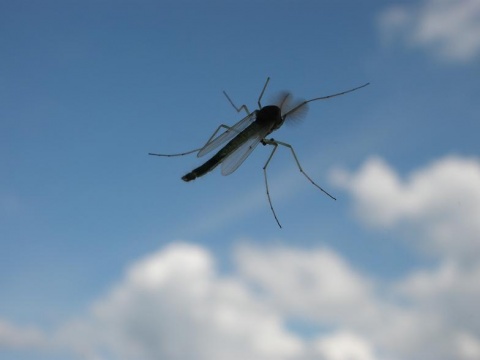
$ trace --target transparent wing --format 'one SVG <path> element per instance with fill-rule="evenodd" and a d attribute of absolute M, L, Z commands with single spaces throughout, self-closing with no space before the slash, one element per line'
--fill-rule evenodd
<path fill-rule="evenodd" d="M 221 171 L 222 175 L 228 175 L 234 172 L 245 160 L 251 153 L 255 148 L 268 133 L 268 129 L 263 129 L 258 133 L 249 139 L 235 151 L 225 159 L 222 163 L 222 169 Z"/>
<path fill-rule="evenodd" d="M 290 122 L 297 122 L 303 119 L 306 115 L 308 111 L 308 106 L 306 101 L 302 99 L 294 99 L 291 93 L 283 91 L 276 94 L 276 95 L 273 99 L 273 104 L 277 106 L 281 109 L 281 113 L 284 118 Z"/>
<path fill-rule="evenodd" d="M 236 136 L 247 127 L 256 120 L 256 110 L 252 114 L 248 115 L 220 135 L 210 141 L 198 152 L 197 157 L 201 157 L 216 148 L 223 144 L 232 139 Z"/>

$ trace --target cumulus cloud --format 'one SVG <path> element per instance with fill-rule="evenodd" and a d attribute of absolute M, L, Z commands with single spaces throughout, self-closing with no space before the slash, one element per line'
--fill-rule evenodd
<path fill-rule="evenodd" d="M 310 319 L 320 319 L 336 323 L 342 318 L 351 320 L 372 315 L 371 283 L 367 278 L 360 275 L 349 266 L 347 262 L 334 252 L 328 249 L 317 249 L 310 251 L 288 248 L 256 248 L 249 246 L 243 246 L 237 250 L 237 261 L 240 272 L 247 281 L 264 290 L 268 296 L 268 300 L 285 313 Z"/>
<path fill-rule="evenodd" d="M 332 174 L 332 179 L 337 185 L 346 189 L 353 195 L 355 212 L 361 220 L 373 227 L 389 228 L 396 227 L 407 227 L 422 231 L 424 241 L 420 242 L 428 251 L 442 256 L 460 258 L 464 260 L 475 259 L 480 255 L 480 223 L 479 219 L 480 209 L 480 164 L 477 160 L 450 156 L 437 161 L 403 178 L 380 158 L 370 158 L 357 173 L 353 174 L 341 169 L 336 169 Z"/>
<path fill-rule="evenodd" d="M 396 283 L 382 284 L 355 269 L 340 255 L 326 248 L 303 250 L 290 247 L 261 248 L 243 245 L 237 251 L 237 268 L 231 276 L 220 275 L 209 252 L 200 246 L 175 243 L 131 265 L 122 280 L 91 306 L 87 314 L 62 326 L 52 333 L 2 324 L 0 347 L 49 348 L 82 359 L 181 359 L 227 359 L 357 360 L 394 359 L 425 360 L 473 359 L 478 353 L 479 322 L 475 316 L 478 300 L 478 271 L 466 277 L 463 270 L 449 268 L 413 273 Z M 318 325 L 321 330 L 308 337 L 302 336 L 302 330 L 292 331 L 287 324 L 293 319 L 302 319 Z M 467 322 L 455 315 L 470 316 Z M 469 301 L 454 302 L 468 295 Z"/>
<path fill-rule="evenodd" d="M 238 256 L 240 274 L 260 292 L 272 308 L 279 308 L 286 318 L 295 318 L 314 323 L 334 330 L 318 335 L 308 346 L 311 356 L 304 358 L 337 359 L 400 359 L 423 360 L 458 359 L 461 355 L 457 341 L 459 334 L 467 334 L 474 345 L 475 334 L 480 333 L 476 327 L 480 322 L 476 317 L 470 317 L 470 323 L 462 323 L 460 316 L 475 311 L 480 287 L 473 274 L 466 279 L 464 285 L 476 288 L 474 295 L 459 291 L 461 287 L 444 288 L 443 293 L 436 293 L 433 289 L 422 297 L 411 284 L 417 282 L 422 273 L 416 270 L 398 282 L 384 283 L 374 279 L 352 267 L 338 254 L 331 250 L 322 248 L 306 250 L 287 248 L 268 248 L 248 247 L 240 249 Z M 435 295 L 441 295 L 447 301 L 434 307 Z M 441 277 L 442 268 L 432 271 L 427 277 Z M 463 270 L 453 275 L 452 283 L 467 273 Z M 464 310 L 449 307 L 449 305 L 463 305 Z M 448 297 L 460 301 L 455 304 L 448 301 Z"/>
<path fill-rule="evenodd" d="M 468 266 L 446 260 L 434 269 L 425 269 L 414 272 L 397 284 L 395 291 L 424 314 L 432 317 L 436 314 L 443 314 L 441 319 L 453 329 L 462 329 L 454 336 L 461 337 L 460 333 L 469 334 L 471 339 L 475 339 L 474 334 L 480 335 L 480 323 L 473 314 L 475 308 L 480 302 L 480 263 Z"/>
<path fill-rule="evenodd" d="M 287 332 L 282 326 L 282 320 L 278 313 L 257 301 L 241 283 L 232 279 L 218 277 L 210 254 L 200 247 L 184 244 L 175 244 L 134 264 L 130 269 L 124 281 L 94 305 L 89 319 L 72 323 L 61 329 L 59 341 L 76 350 L 79 354 L 93 358 L 101 354 L 100 349 L 107 355 L 116 359 L 256 359 L 291 359 L 302 352 L 302 342 L 293 334 Z"/>
<path fill-rule="evenodd" d="M 477 305 L 480 301 L 480 262 L 478 258 L 480 247 L 479 237 L 480 231 L 480 164 L 477 159 L 448 156 L 424 167 L 406 176 L 402 176 L 383 160 L 377 157 L 370 158 L 357 172 L 349 172 L 343 169 L 335 169 L 331 175 L 332 181 L 352 194 L 354 211 L 360 221 L 371 227 L 392 230 L 409 229 L 403 232 L 411 244 L 416 244 L 431 254 L 435 254 L 438 261 L 434 268 L 417 269 L 395 283 L 389 284 L 389 292 L 402 306 L 397 305 L 381 313 L 389 323 L 396 318 L 398 335 L 394 336 L 388 330 L 383 338 L 383 345 L 396 354 L 404 353 L 402 358 L 415 359 L 476 359 L 480 353 L 480 322 L 475 315 Z M 394 338 L 401 339 L 402 349 L 395 349 Z"/>
<path fill-rule="evenodd" d="M 394 5 L 382 12 L 379 18 L 379 26 L 383 36 L 388 42 L 399 37 L 409 45 L 426 47 L 433 50 L 442 58 L 454 61 L 470 61 L 480 53 L 480 2 L 476 0 L 423 0 L 419 4 L 411 5 Z"/>
<path fill-rule="evenodd" d="M 356 334 L 351 333 L 347 331 L 342 331 L 322 338 L 315 342 L 314 346 L 317 352 L 324 358 L 332 360 L 372 360 L 376 359 L 373 352 L 372 346 L 364 339 Z"/>
<path fill-rule="evenodd" d="M 258 246 L 241 244 L 234 251 L 235 265 L 228 275 L 219 272 L 211 253 L 203 247 L 186 243 L 174 243 L 131 264 L 121 280 L 90 306 L 87 313 L 69 321 L 52 332 L 0 321 L 0 356 L 2 349 L 28 349 L 32 351 L 54 351 L 76 359 L 148 360 L 153 359 L 180 360 L 200 359 L 253 360 L 472 360 L 480 357 L 480 319 L 477 315 L 480 298 L 480 261 L 469 254 L 478 250 L 478 242 L 472 240 L 478 234 L 475 219 L 479 212 L 480 165 L 476 159 L 446 157 L 403 177 L 382 159 L 372 158 L 355 172 L 337 169 L 332 176 L 336 183 L 350 192 L 360 220 L 373 227 L 394 231 L 399 227 L 410 226 L 411 243 L 423 243 L 437 251 L 437 264 L 413 269 L 397 280 L 379 279 L 373 274 L 363 273 L 350 264 L 341 254 L 323 246 L 307 249 L 284 246 Z M 437 242 L 436 235 L 444 239 Z"/>
<path fill-rule="evenodd" d="M 357 296 L 367 296 L 368 286 L 361 277 L 357 277 L 341 257 L 328 249 L 316 249 L 311 257 L 309 252 L 286 248 L 269 250 L 243 246 L 237 255 L 239 266 L 235 276 L 220 276 L 210 253 L 201 247 L 183 243 L 176 243 L 132 264 L 121 281 L 106 294 L 92 305 L 88 314 L 65 324 L 52 333 L 4 325 L 2 334 L 3 345 L 42 348 L 70 353 L 77 359 L 162 359 L 187 360 L 191 359 L 266 360 L 273 359 L 312 360 L 373 359 L 371 344 L 353 331 L 332 333 L 325 337 L 317 336 L 311 341 L 288 329 L 287 318 L 300 311 L 305 318 L 315 309 L 314 321 L 337 323 L 342 311 L 353 305 Z M 289 276 L 289 270 L 293 271 L 287 284 L 300 292 L 296 298 L 280 306 L 271 302 L 274 294 L 264 295 L 271 290 L 272 277 L 261 284 L 251 276 L 249 267 L 256 264 L 263 267 L 259 275 L 275 272 L 281 276 Z M 316 261 L 326 273 L 331 266 L 332 279 L 314 266 Z M 275 260 L 261 264 L 258 259 L 264 255 Z M 328 299 L 323 299 L 317 292 L 324 289 Z M 334 308 L 336 302 L 343 303 L 340 310 Z M 305 267 L 298 263 L 310 257 Z M 335 311 L 335 316 L 328 315 L 329 310 Z M 327 307 L 317 312 L 316 307 Z M 313 284 L 313 291 L 307 290 Z M 308 306 L 302 307 L 303 300 Z"/>

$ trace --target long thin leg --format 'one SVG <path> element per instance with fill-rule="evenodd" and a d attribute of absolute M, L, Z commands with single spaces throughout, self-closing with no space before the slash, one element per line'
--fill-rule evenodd
<path fill-rule="evenodd" d="M 202 149 L 208 145 L 214 139 L 216 135 L 220 130 L 222 128 L 224 128 L 228 130 L 233 130 L 232 127 L 228 126 L 224 124 L 222 124 L 217 127 L 217 128 L 207 141 L 203 146 L 201 149 Z"/>
<path fill-rule="evenodd" d="M 274 145 L 274 146 L 281 145 L 286 147 L 290 149 L 297 165 L 297 166 L 302 174 L 315 186 L 327 195 L 334 200 L 336 200 L 336 198 L 334 197 L 321 187 L 312 180 L 305 172 L 302 168 L 299 161 L 293 148 L 290 144 L 275 140 L 273 138 L 271 139 L 267 139 L 263 140 L 264 145 L 265 144 Z"/>
<path fill-rule="evenodd" d="M 265 140 L 262 142 L 265 146 L 266 144 L 273 145 L 274 147 L 263 168 L 264 173 L 264 177 L 266 189 L 266 192 L 270 207 L 274 217 L 279 227 L 282 228 L 282 227 L 278 219 L 272 204 L 270 195 L 269 190 L 267 176 L 267 168 L 273 156 L 277 149 L 278 145 L 275 141 Z"/>
<path fill-rule="evenodd" d="M 251 113 L 246 105 L 244 104 L 239 107 L 236 106 L 228 95 L 224 90 L 223 93 L 226 97 L 230 103 L 235 109 L 237 112 L 238 113 L 243 109 L 249 116 Z M 261 98 L 262 98 L 270 79 L 268 76 L 265 84 L 259 97 L 258 101 L 259 109 L 261 109 L 262 108 L 261 103 Z"/>
<path fill-rule="evenodd" d="M 223 92 L 224 94 L 227 98 L 230 103 L 235 109 L 237 112 L 238 113 L 243 109 L 248 114 L 246 115 L 250 115 L 251 114 L 249 110 L 245 104 L 244 104 L 239 107 L 236 106 L 228 95 L 224 90 Z"/>
<path fill-rule="evenodd" d="M 261 103 L 261 98 L 262 98 L 268 84 L 270 79 L 270 77 L 267 77 L 266 83 L 265 84 L 259 97 L 258 102 L 259 109 L 261 109 L 262 108 Z"/>
<path fill-rule="evenodd" d="M 200 149 L 195 149 L 187 152 L 174 154 L 164 154 L 152 153 L 148 153 L 148 155 L 151 155 L 165 157 L 170 157 L 181 156 L 193 153 L 198 151 L 202 149 L 203 148 L 198 148 Z"/>
<path fill-rule="evenodd" d="M 204 145 L 200 148 L 196 149 L 186 152 L 174 154 L 167 154 L 149 153 L 149 155 L 159 156 L 166 157 L 170 157 L 181 156 L 193 153 L 199 151 L 209 144 L 215 137 L 218 132 L 219 132 L 221 128 L 224 128 L 228 130 L 232 130 L 232 128 L 226 125 L 222 124 L 217 127 L 217 128 Z"/>

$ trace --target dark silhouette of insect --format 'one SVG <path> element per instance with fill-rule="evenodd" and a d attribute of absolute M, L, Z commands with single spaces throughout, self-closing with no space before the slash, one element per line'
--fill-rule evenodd
<path fill-rule="evenodd" d="M 324 100 L 352 92 L 369 85 L 369 83 L 341 92 L 308 100 L 300 100 L 293 102 L 291 93 L 285 92 L 281 93 L 274 105 L 261 106 L 261 100 L 269 82 L 268 77 L 258 99 L 258 110 L 250 112 L 246 105 L 236 106 L 224 90 L 223 93 L 237 112 L 244 110 L 247 115 L 233 126 L 219 125 L 203 147 L 182 153 L 174 154 L 168 154 L 148 153 L 152 155 L 166 157 L 183 156 L 191 153 L 198 152 L 197 157 L 200 157 L 226 143 L 213 157 L 200 166 L 183 176 L 182 180 L 188 182 L 202 176 L 211 171 L 222 163 L 221 175 L 228 175 L 234 172 L 247 158 L 259 143 L 274 146 L 263 168 L 267 196 L 271 210 L 279 227 L 281 226 L 273 207 L 270 196 L 267 178 L 267 168 L 277 149 L 278 145 L 284 146 L 290 149 L 299 170 L 311 183 L 331 198 L 337 200 L 311 179 L 302 168 L 293 148 L 290 144 L 266 137 L 274 131 L 280 128 L 285 122 L 301 118 L 306 115 L 308 108 L 308 103 L 319 100 Z M 224 127 L 224 132 L 217 136 L 218 132 Z"/>

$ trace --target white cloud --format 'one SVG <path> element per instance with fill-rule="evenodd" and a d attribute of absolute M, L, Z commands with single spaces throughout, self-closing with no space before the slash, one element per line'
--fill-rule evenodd
<path fill-rule="evenodd" d="M 457 337 L 457 344 L 461 358 L 467 360 L 475 360 L 480 358 L 480 339 L 477 338 L 467 333 L 460 333 Z"/>
<path fill-rule="evenodd" d="M 480 209 L 480 164 L 477 160 L 455 157 L 446 157 L 402 179 L 392 168 L 379 158 L 370 158 L 356 174 L 351 174 L 344 170 L 338 169 L 332 173 L 332 178 L 335 183 L 351 192 L 355 202 L 355 210 L 359 218 L 370 226 L 383 228 L 402 227 L 413 228 L 422 231 L 422 241 L 420 242 L 427 250 L 447 257 L 460 258 L 464 260 L 475 259 L 480 255 L 480 223 L 479 219 Z"/>
<path fill-rule="evenodd" d="M 198 246 L 183 244 L 172 245 L 133 264 L 122 280 L 92 306 L 89 313 L 60 327 L 53 334 L 2 324 L 1 347 L 45 349 L 68 352 L 81 359 L 181 359 L 224 359 L 361 360 L 388 359 L 429 360 L 472 359 L 478 352 L 480 321 L 475 315 L 478 301 L 478 271 L 469 273 L 461 269 L 443 269 L 414 272 L 398 283 L 380 284 L 355 270 L 339 255 L 329 249 L 262 248 L 242 246 L 238 251 L 238 267 L 232 276 L 219 276 L 209 252 Z M 289 319 L 305 319 L 323 329 L 309 338 L 293 332 L 286 325 Z M 461 300 L 463 296 L 469 296 L 469 301 L 453 302 L 449 300 Z M 465 323 L 461 317 L 469 315 L 469 320 Z"/>
<path fill-rule="evenodd" d="M 387 40 L 391 40 L 397 36 L 411 45 L 430 48 L 443 58 L 455 61 L 468 61 L 476 57 L 480 52 L 480 2 L 476 0 L 424 0 L 418 5 L 395 5 L 385 10 L 380 16 L 379 20 L 381 33 Z"/>
<path fill-rule="evenodd" d="M 290 359 L 302 352 L 302 342 L 294 335 L 287 332 L 282 326 L 282 319 L 277 313 L 258 302 L 242 284 L 232 279 L 218 277 L 210 254 L 200 247 L 184 244 L 176 244 L 134 264 L 129 271 L 125 280 L 94 306 L 90 319 L 69 324 L 62 329 L 59 341 L 76 349 L 78 353 L 99 356 L 99 349 L 105 349 L 106 354 L 116 359 L 255 359 Z"/>
<path fill-rule="evenodd" d="M 460 351 L 456 340 L 457 332 L 462 331 L 478 334 L 480 330 L 476 331 L 474 327 L 480 325 L 480 320 L 471 317 L 470 324 L 462 324 L 458 321 L 461 313 L 476 311 L 475 299 L 470 296 L 469 301 L 460 303 L 464 305 L 464 309 L 448 309 L 447 305 L 434 307 L 432 311 L 427 311 L 435 300 L 434 293 L 422 300 L 407 290 L 410 279 L 419 275 L 415 271 L 402 283 L 380 283 L 360 273 L 337 254 L 327 249 L 304 250 L 288 248 L 268 248 L 242 247 L 238 254 L 240 273 L 255 286 L 272 307 L 280 309 L 286 318 L 298 318 L 337 330 L 332 333 L 322 334 L 310 344 L 311 354 L 321 355 L 320 359 L 366 359 L 377 358 L 386 359 L 437 360 L 458 358 Z M 446 299 L 450 297 L 461 300 L 465 294 L 460 292 L 454 286 L 439 294 Z M 477 279 L 470 275 L 464 282 L 480 291 Z M 467 273 L 461 271 L 455 275 L 455 281 Z M 432 277 L 442 277 L 436 271 L 432 271 Z"/>
<path fill-rule="evenodd" d="M 263 249 L 243 246 L 237 250 L 237 260 L 240 272 L 248 281 L 266 292 L 269 301 L 286 313 L 311 319 L 320 319 L 328 321 L 338 322 L 340 318 L 350 319 L 368 316 L 372 312 L 371 285 L 369 281 L 350 268 L 348 264 L 339 255 L 328 249 L 317 249 L 310 251 L 288 248 L 267 248 Z M 357 311 L 361 308 L 362 312 Z"/>
<path fill-rule="evenodd" d="M 393 354 L 404 354 L 400 358 L 417 359 L 475 359 L 479 352 L 480 318 L 475 316 L 480 298 L 480 263 L 478 259 L 480 247 L 479 237 L 480 231 L 480 164 L 477 159 L 462 158 L 450 156 L 439 160 L 403 178 L 384 161 L 379 158 L 371 158 L 354 174 L 339 168 L 332 172 L 332 181 L 349 191 L 353 197 L 355 212 L 360 220 L 371 227 L 392 230 L 403 229 L 403 234 L 409 238 L 411 244 L 416 244 L 438 256 L 438 264 L 433 268 L 418 269 L 396 283 L 389 284 L 389 292 L 393 299 L 397 299 L 397 305 L 390 303 L 380 304 L 391 309 L 380 311 L 378 319 L 388 319 L 389 329 L 383 334 L 377 333 L 378 327 L 374 325 L 377 340 Z"/>
<path fill-rule="evenodd" d="M 236 265 L 228 276 L 220 274 L 211 253 L 203 247 L 177 242 L 132 264 L 121 280 L 94 303 L 87 313 L 49 333 L 34 327 L 24 327 L 0 321 L 0 356 L 2 349 L 24 349 L 62 352 L 80 359 L 148 360 L 152 359 L 183 360 L 198 359 L 303 360 L 474 360 L 480 356 L 480 319 L 477 315 L 480 298 L 480 260 L 471 255 L 478 250 L 476 221 L 480 199 L 480 165 L 475 159 L 447 157 L 425 167 L 404 178 L 380 158 L 371 159 L 355 173 L 337 169 L 333 176 L 336 182 L 351 192 L 360 219 L 371 226 L 394 231 L 400 226 L 410 226 L 411 243 L 423 243 L 439 252 L 437 265 L 415 269 L 401 279 L 380 281 L 373 275 L 360 272 L 338 253 L 325 247 L 306 249 L 283 246 L 263 246 L 241 245 L 235 251 Z M 315 330 L 302 328 L 302 324 L 312 325 Z"/>
<path fill-rule="evenodd" d="M 438 266 L 438 268 L 431 270 L 423 270 L 417 271 L 404 279 L 396 285 L 396 291 L 400 294 L 412 304 L 415 304 L 416 309 L 426 315 L 433 316 L 436 314 L 443 314 L 442 318 L 445 323 L 448 323 L 450 328 L 457 329 L 474 334 L 480 335 L 480 322 L 476 317 L 472 317 L 472 311 L 477 307 L 480 302 L 480 263 L 468 266 L 449 261 L 445 261 Z"/>
<path fill-rule="evenodd" d="M 374 360 L 375 358 L 372 347 L 366 340 L 355 334 L 346 331 L 342 331 L 319 339 L 314 345 L 316 351 L 326 359 L 333 360 Z"/>

